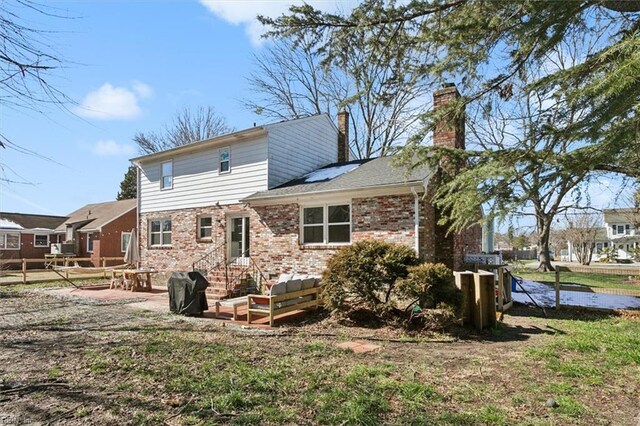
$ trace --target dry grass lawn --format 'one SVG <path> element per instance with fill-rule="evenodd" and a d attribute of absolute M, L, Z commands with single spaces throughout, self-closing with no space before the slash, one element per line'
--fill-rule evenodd
<path fill-rule="evenodd" d="M 553 319 L 540 318 L 537 311 L 522 307 L 512 310 L 497 330 L 479 334 L 461 330 L 452 335 L 438 335 L 416 338 L 389 330 L 346 327 L 322 317 L 298 325 L 288 324 L 272 331 L 220 326 L 219 322 L 138 311 L 129 308 L 125 302 L 105 303 L 51 297 L 43 291 L 3 288 L 0 294 L 0 424 L 18 420 L 68 425 L 143 424 L 153 425 L 246 424 L 343 424 L 544 425 L 637 425 L 640 411 L 640 317 L 632 315 L 611 315 L 569 312 L 552 313 Z M 336 348 L 337 342 L 363 338 L 382 347 L 375 353 L 357 354 Z M 557 408 L 546 405 L 550 397 L 558 403 Z"/>

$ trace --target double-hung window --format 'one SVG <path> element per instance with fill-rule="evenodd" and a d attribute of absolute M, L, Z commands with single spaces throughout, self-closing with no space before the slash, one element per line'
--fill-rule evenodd
<path fill-rule="evenodd" d="M 173 186 L 173 161 L 168 161 L 161 164 L 161 189 L 171 189 Z"/>
<path fill-rule="evenodd" d="M 157 220 L 151 220 L 149 226 L 149 238 L 150 246 L 160 247 L 165 246 L 171 246 L 171 238 L 172 228 L 171 219 L 159 219 Z"/>
<path fill-rule="evenodd" d="M 35 234 L 34 237 L 34 247 L 49 247 L 49 235 L 47 234 Z"/>
<path fill-rule="evenodd" d="M 198 231 L 197 237 L 201 240 L 210 240 L 212 237 L 212 225 L 213 221 L 211 216 L 200 216 L 198 219 Z"/>
<path fill-rule="evenodd" d="M 328 205 L 304 207 L 302 210 L 302 222 L 301 227 L 302 231 L 301 240 L 302 244 L 343 244 L 351 242 L 351 213 L 349 204 L 340 204 L 338 205 Z"/>
<path fill-rule="evenodd" d="M 20 249 L 20 233 L 0 233 L 0 249 L 15 250 Z"/>
<path fill-rule="evenodd" d="M 230 147 L 219 148 L 219 158 L 220 162 L 219 167 L 219 173 L 226 173 L 230 172 Z"/>

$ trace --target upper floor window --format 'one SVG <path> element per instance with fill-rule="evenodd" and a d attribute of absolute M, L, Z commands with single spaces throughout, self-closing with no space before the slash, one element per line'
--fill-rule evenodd
<path fill-rule="evenodd" d="M 212 216 L 202 216 L 198 218 L 198 239 L 205 240 L 210 240 L 212 236 Z"/>
<path fill-rule="evenodd" d="M 302 231 L 301 240 L 302 244 L 342 244 L 351 242 L 351 217 L 349 204 L 342 204 L 340 205 L 330 205 L 306 207 L 302 209 L 302 222 L 301 227 Z"/>
<path fill-rule="evenodd" d="M 121 252 L 124 253 L 126 252 L 131 236 L 131 232 L 122 232 L 121 235 Z"/>
<path fill-rule="evenodd" d="M 15 250 L 20 249 L 20 233 L 0 233 L 0 249 Z"/>
<path fill-rule="evenodd" d="M 35 234 L 34 237 L 34 247 L 49 247 L 49 235 L 47 234 Z"/>
<path fill-rule="evenodd" d="M 219 148 L 219 158 L 220 160 L 219 173 L 226 173 L 230 172 L 230 147 Z"/>
<path fill-rule="evenodd" d="M 151 220 L 149 223 L 149 246 L 171 246 L 171 239 L 172 229 L 171 219 L 160 219 L 158 220 Z"/>
<path fill-rule="evenodd" d="M 173 161 L 168 161 L 161 164 L 161 189 L 168 189 L 172 188 L 173 184 Z"/>
<path fill-rule="evenodd" d="M 629 224 L 619 224 L 617 225 L 612 225 L 612 235 L 630 235 L 632 230 L 631 225 Z"/>

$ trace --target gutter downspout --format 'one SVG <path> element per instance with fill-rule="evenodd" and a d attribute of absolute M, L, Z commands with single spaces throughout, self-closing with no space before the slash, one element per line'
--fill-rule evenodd
<path fill-rule="evenodd" d="M 417 256 L 420 257 L 420 246 L 419 233 L 420 211 L 419 196 L 417 192 L 414 187 L 411 187 L 411 191 L 414 196 L 414 220 L 415 246 L 414 248 Z"/>
<path fill-rule="evenodd" d="M 141 228 L 140 223 L 140 218 L 141 196 L 140 198 L 141 190 L 140 186 L 141 182 L 141 178 L 140 174 L 141 166 L 139 162 L 132 162 L 136 167 L 136 206 L 137 204 L 136 213 L 136 229 L 138 249 L 138 253 L 142 253 L 141 246 L 141 237 L 140 232 Z M 141 257 L 136 266 L 139 269 L 141 266 Z"/>

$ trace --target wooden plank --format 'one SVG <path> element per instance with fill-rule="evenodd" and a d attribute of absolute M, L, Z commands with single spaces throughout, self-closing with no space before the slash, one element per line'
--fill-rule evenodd
<path fill-rule="evenodd" d="M 465 272 L 454 272 L 455 282 L 456 286 L 462 291 L 463 297 L 463 311 L 462 309 L 463 324 L 473 323 L 473 306 L 475 303 L 475 297 L 474 276 L 473 272 L 467 271 Z"/>
<path fill-rule="evenodd" d="M 288 300 L 308 295 L 319 294 L 319 287 L 314 287 L 312 288 L 306 289 L 274 296 L 261 296 L 264 297 L 268 297 L 275 302 L 287 301 Z"/>
<path fill-rule="evenodd" d="M 590 274 L 622 275 L 640 276 L 640 268 L 636 267 L 612 267 L 602 266 L 596 265 L 598 266 L 556 266 L 556 270 L 563 272 L 585 273 Z"/>
<path fill-rule="evenodd" d="M 481 270 L 474 274 L 475 300 L 474 325 L 480 330 L 489 327 L 496 327 L 495 281 L 495 275 L 491 272 Z"/>
<path fill-rule="evenodd" d="M 23 260 L 24 259 L 0 259 L 0 265 L 18 264 L 22 264 Z M 43 260 L 44 262 L 44 259 Z"/>

